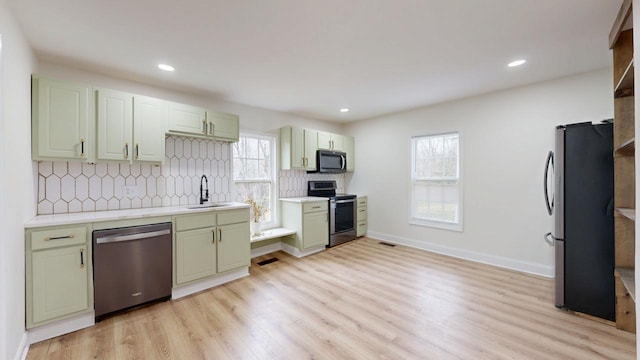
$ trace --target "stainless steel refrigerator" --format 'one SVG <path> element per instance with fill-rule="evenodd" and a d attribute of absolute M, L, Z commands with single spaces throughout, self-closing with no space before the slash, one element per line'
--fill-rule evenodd
<path fill-rule="evenodd" d="M 555 150 L 550 152 L 547 158 L 544 180 L 544 191 L 548 213 L 554 217 L 553 230 L 545 235 L 545 239 L 550 245 L 555 246 L 555 281 L 556 287 L 555 306 L 615 321 L 614 250 L 613 193 L 614 183 L 613 160 L 613 125 L 610 120 L 599 124 L 583 123 L 558 126 L 555 135 Z"/>

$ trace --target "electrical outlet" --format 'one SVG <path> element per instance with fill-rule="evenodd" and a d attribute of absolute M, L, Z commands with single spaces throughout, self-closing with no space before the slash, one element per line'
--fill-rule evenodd
<path fill-rule="evenodd" d="M 126 185 L 124 186 L 123 187 L 123 192 L 124 196 L 131 198 L 136 197 L 138 194 L 138 187 L 135 185 L 128 186 Z"/>

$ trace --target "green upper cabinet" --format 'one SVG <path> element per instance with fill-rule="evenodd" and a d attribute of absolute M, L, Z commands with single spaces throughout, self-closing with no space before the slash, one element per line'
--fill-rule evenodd
<path fill-rule="evenodd" d="M 98 147 L 97 160 L 134 161 L 142 161 L 158 163 L 162 163 L 164 159 L 164 149 L 166 113 L 163 100 L 107 89 L 98 89 L 96 93 L 97 109 L 97 139 Z"/>
<path fill-rule="evenodd" d="M 351 136 L 343 136 L 344 143 L 343 144 L 343 150 L 346 154 L 347 164 L 347 171 L 351 172 L 354 171 L 355 167 L 354 146 L 354 138 Z"/>
<path fill-rule="evenodd" d="M 239 117 L 236 115 L 218 112 L 207 111 L 208 135 L 209 135 L 221 140 L 235 142 L 239 141 Z"/>
<path fill-rule="evenodd" d="M 63 159 L 70 160 L 93 161 L 94 155 L 92 149 L 94 145 L 93 100 L 91 96 L 91 86 L 87 85 L 50 79 L 42 77 L 34 77 L 32 81 L 32 160 L 56 160 Z"/>
<path fill-rule="evenodd" d="M 280 129 L 280 141 L 281 169 L 286 170 L 294 169 L 307 170 L 314 170 L 317 168 L 316 163 L 316 152 L 318 148 L 318 131 L 314 130 L 298 128 L 288 126 Z"/>
<path fill-rule="evenodd" d="M 97 107 L 97 141 L 98 145 L 97 160 L 130 160 L 132 152 L 133 116 L 133 94 L 113 90 L 103 89 L 96 90 Z"/>
<path fill-rule="evenodd" d="M 239 141 L 239 117 L 236 115 L 210 111 L 205 109 L 183 104 L 173 102 L 169 102 L 168 127 L 168 132 L 179 135 L 212 138 L 216 140 L 234 142 Z"/>
<path fill-rule="evenodd" d="M 133 157 L 135 161 L 143 161 L 161 163 L 164 161 L 165 153 L 165 129 L 167 114 L 167 105 L 165 101 L 156 98 L 134 95 L 133 102 L 133 117 L 134 121 L 133 134 L 133 141 L 134 145 L 133 152 Z"/>
<path fill-rule="evenodd" d="M 322 131 L 318 131 L 317 140 L 318 143 L 317 146 L 320 149 L 330 150 L 337 151 L 344 151 L 344 137 L 341 135 Z"/>
<path fill-rule="evenodd" d="M 205 109 L 189 105 L 173 102 L 168 102 L 168 132 L 180 135 L 193 135 L 208 136 L 208 127 L 206 113 Z"/>

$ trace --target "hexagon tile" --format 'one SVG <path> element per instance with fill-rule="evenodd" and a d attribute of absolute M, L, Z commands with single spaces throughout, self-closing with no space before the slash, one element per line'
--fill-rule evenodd
<path fill-rule="evenodd" d="M 58 161 L 43 161 L 38 163 L 38 198 L 37 211 L 39 215 L 49 214 L 167 206 L 174 205 L 187 205 L 196 202 L 198 198 L 200 178 L 203 174 L 207 176 L 211 202 L 233 201 L 233 166 L 231 144 L 209 140 L 170 136 L 166 140 L 165 162 L 162 166 L 147 164 L 132 164 L 112 162 L 94 164 Z M 279 175 L 279 197 L 291 197 L 306 196 L 308 180 L 333 180 L 337 182 L 338 192 L 344 192 L 344 174 L 308 174 L 304 171 L 294 170 L 280 170 Z M 125 196 L 124 186 L 134 186 L 138 194 Z"/>
<path fill-rule="evenodd" d="M 219 201 L 232 201 L 232 172 L 218 173 L 219 168 L 227 169 L 231 167 L 230 148 L 231 144 L 209 140 L 169 136 L 166 140 L 165 163 L 161 166 L 140 163 L 132 164 L 112 162 L 93 164 L 59 161 L 43 161 L 38 164 L 38 195 L 37 214 L 48 214 L 164 206 L 169 205 L 186 205 L 198 199 L 200 177 L 204 174 L 209 178 L 210 197 Z M 134 186 L 138 194 L 125 196 L 124 186 Z"/>

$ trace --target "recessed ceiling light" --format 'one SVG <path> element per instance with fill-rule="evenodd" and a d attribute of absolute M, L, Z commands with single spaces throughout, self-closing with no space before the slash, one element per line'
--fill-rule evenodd
<path fill-rule="evenodd" d="M 176 70 L 171 65 L 165 64 L 160 64 L 159 63 L 158 68 L 165 71 L 169 71 L 170 72 Z"/>
<path fill-rule="evenodd" d="M 508 64 L 508 67 L 516 67 L 524 64 L 525 62 L 526 64 L 526 60 L 522 59 L 517 60 L 513 61 Z"/>
<path fill-rule="evenodd" d="M 347 108 L 342 108 L 341 107 L 340 112 L 344 113 L 349 112 L 349 109 Z"/>

